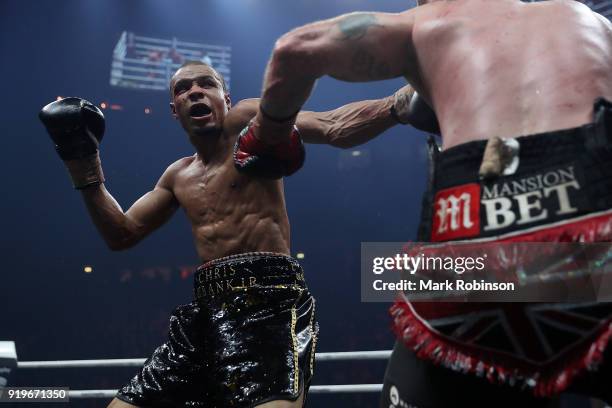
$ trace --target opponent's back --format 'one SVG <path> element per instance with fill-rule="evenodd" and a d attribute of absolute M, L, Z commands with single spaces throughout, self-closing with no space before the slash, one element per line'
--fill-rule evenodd
<path fill-rule="evenodd" d="M 612 30 L 610 22 L 578 2 L 566 0 L 555 0 L 538 3 L 523 3 L 516 0 L 464 0 L 460 1 L 440 1 L 420 7 L 416 15 L 412 38 L 421 73 L 410 79 L 434 107 L 439 117 L 445 148 L 472 140 L 489 138 L 494 136 L 511 137 L 579 126 L 592 120 L 593 102 L 598 97 L 612 98 Z"/>

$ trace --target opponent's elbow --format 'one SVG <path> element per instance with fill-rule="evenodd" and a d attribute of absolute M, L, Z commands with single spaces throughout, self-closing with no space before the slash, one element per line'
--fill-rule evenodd
<path fill-rule="evenodd" d="M 270 62 L 270 68 L 277 70 L 286 70 L 293 73 L 297 72 L 304 75 L 313 76 L 321 76 L 317 69 L 320 65 L 319 56 L 323 50 L 319 33 L 308 26 L 304 26 L 293 30 L 285 34 L 277 40 L 274 46 Z"/>
<path fill-rule="evenodd" d="M 272 68 L 276 68 L 285 67 L 292 70 L 300 65 L 296 62 L 302 59 L 305 47 L 304 41 L 292 31 L 285 34 L 276 41 L 273 49 L 270 64 Z"/>

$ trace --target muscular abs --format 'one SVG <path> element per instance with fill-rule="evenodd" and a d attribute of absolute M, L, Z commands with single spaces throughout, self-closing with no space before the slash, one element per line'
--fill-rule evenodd
<path fill-rule="evenodd" d="M 289 227 L 282 188 L 282 181 L 273 181 L 240 175 L 235 169 L 232 157 L 228 153 L 228 158 L 219 166 L 205 166 L 196 155 L 185 160 L 185 164 L 177 174 L 174 184 L 174 194 L 190 220 L 196 249 L 201 260 L 206 261 L 233 254 L 257 251 L 268 251 L 289 254 Z"/>

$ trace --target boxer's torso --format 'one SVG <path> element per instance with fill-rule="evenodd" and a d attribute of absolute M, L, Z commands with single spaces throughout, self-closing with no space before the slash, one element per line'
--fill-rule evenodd
<path fill-rule="evenodd" d="M 463 0 L 459 1 L 440 1 L 420 7 L 415 19 L 413 41 L 421 73 L 407 78 L 436 109 L 446 148 L 473 140 L 490 138 L 496 136 L 511 137 L 579 126 L 592 121 L 593 101 L 598 97 L 612 98 L 612 25 L 604 18 L 591 12 L 585 5 L 569 0 L 556 0 L 539 3 L 522 3 L 517 0 L 488 1 L 484 0 Z"/>
<path fill-rule="evenodd" d="M 250 176 L 239 173 L 234 166 L 233 156 L 231 148 L 226 150 L 224 160 L 218 165 L 205 164 L 197 154 L 182 160 L 182 164 L 174 179 L 173 192 L 190 221 L 196 249 L 201 260 L 206 261 L 238 253 L 263 251 L 289 254 L 289 225 L 285 205 L 282 180 L 269 180 Z M 229 135 L 231 140 L 235 140 L 237 134 Z"/>

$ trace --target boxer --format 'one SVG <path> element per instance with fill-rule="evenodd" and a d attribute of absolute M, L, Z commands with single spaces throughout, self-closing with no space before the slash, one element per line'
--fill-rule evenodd
<path fill-rule="evenodd" d="M 299 27 L 279 38 L 266 70 L 260 109 L 255 120 L 264 140 L 284 140 L 300 107 L 308 97 L 317 78 L 327 75 L 346 81 L 369 81 L 404 76 L 434 112 L 438 121 L 428 126 L 440 130 L 444 150 L 434 163 L 419 236 L 426 241 L 488 240 L 597 242 L 612 240 L 612 186 L 610 182 L 610 101 L 612 97 L 612 24 L 583 4 L 568 0 L 526 4 L 516 0 L 419 1 L 419 7 L 400 13 L 353 13 Z M 399 340 L 389 366 L 381 407 L 514 406 L 521 404 L 540 406 L 562 391 L 579 388 L 588 394 L 611 401 L 608 341 L 612 333 L 612 313 L 608 304 L 563 306 L 552 321 L 564 334 L 542 339 L 528 317 L 538 313 L 551 315 L 555 305 L 540 308 L 517 304 L 509 308 L 447 305 L 432 308 L 400 299 L 392 311 Z M 512 325 L 494 336 L 479 332 L 474 339 L 460 338 L 469 324 L 488 313 L 514 318 Z M 566 185 L 535 185 L 523 196 L 502 186 L 550 173 L 570 175 Z M 448 222 L 444 217 L 458 217 L 466 211 L 449 211 L 444 200 L 466 194 L 475 202 L 470 222 Z M 452 320 L 460 325 L 455 332 L 441 325 Z"/>
<path fill-rule="evenodd" d="M 176 308 L 171 317 L 168 340 L 154 351 L 140 372 L 121 389 L 108 407 L 248 407 L 283 408 L 303 406 L 313 372 L 317 328 L 314 299 L 306 287 L 303 271 L 297 261 L 289 256 L 289 227 L 281 178 L 300 169 L 305 155 L 302 141 L 346 147 L 369 139 L 398 123 L 390 111 L 398 97 L 352 103 L 328 112 L 303 112 L 298 115 L 289 139 L 270 145 L 254 137 L 251 122 L 258 109 L 259 100 L 244 100 L 233 106 L 223 78 L 215 69 L 203 63 L 190 62 L 183 65 L 172 77 L 170 85 L 172 115 L 181 124 L 196 152 L 191 156 L 179 159 L 166 169 L 153 189 L 124 211 L 105 187 L 99 149 L 105 126 L 103 114 L 94 104 L 78 98 L 65 98 L 45 106 L 40 116 L 70 174 L 74 187 L 80 191 L 92 219 L 102 237 L 112 250 L 124 250 L 135 245 L 166 222 L 179 208 L 183 208 L 191 224 L 196 250 L 203 264 L 195 274 L 194 301 Z M 411 92 L 408 88 L 397 92 Z"/>

